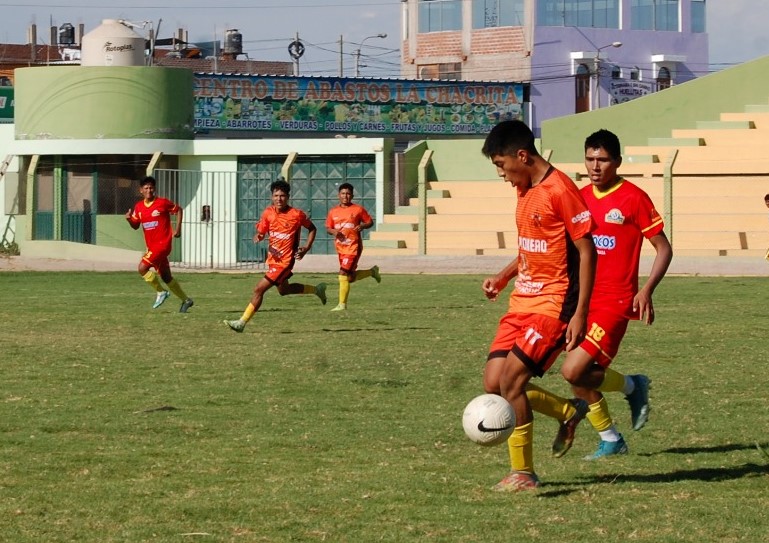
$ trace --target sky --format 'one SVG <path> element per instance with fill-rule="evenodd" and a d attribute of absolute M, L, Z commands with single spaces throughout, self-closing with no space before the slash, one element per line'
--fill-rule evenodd
<path fill-rule="evenodd" d="M 244 53 L 251 59 L 291 61 L 287 48 L 298 34 L 306 50 L 300 61 L 300 74 L 339 75 L 341 60 L 344 76 L 355 74 L 356 52 L 360 50 L 359 70 L 361 75 L 370 77 L 397 76 L 400 56 L 401 0 L 66 0 L 0 0 L 0 43 L 26 43 L 27 31 L 31 24 L 37 24 L 38 42 L 49 43 L 50 27 L 69 23 L 75 25 L 84 24 L 86 33 L 97 27 L 103 19 L 124 19 L 138 25 L 137 32 L 146 36 L 150 27 L 156 30 L 159 38 L 170 38 L 180 28 L 185 30 L 190 42 L 222 40 L 227 29 L 237 29 L 242 35 Z M 707 0 L 707 13 L 711 68 L 718 69 L 754 59 L 769 54 L 769 0 Z M 381 39 L 377 34 L 388 34 Z"/>

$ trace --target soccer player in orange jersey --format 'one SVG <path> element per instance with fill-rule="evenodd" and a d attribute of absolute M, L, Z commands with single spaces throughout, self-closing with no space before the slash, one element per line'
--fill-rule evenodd
<path fill-rule="evenodd" d="M 590 294 L 592 289 L 596 256 L 591 233 L 595 226 L 588 209 L 575 184 L 563 173 L 554 168 L 536 151 L 532 131 L 522 121 L 503 121 L 494 127 L 487 136 L 481 152 L 496 165 L 498 175 L 517 190 L 516 222 L 519 238 L 518 256 L 495 276 L 485 279 L 482 286 L 486 297 L 493 301 L 512 279 L 516 277 L 507 312 L 500 320 L 496 335 L 490 347 L 483 378 L 485 392 L 504 396 L 515 410 L 516 427 L 508 442 L 512 471 L 494 487 L 497 491 L 517 491 L 537 488 L 539 482 L 534 470 L 532 445 L 533 439 L 532 405 L 527 394 L 527 386 L 533 376 L 542 376 L 551 366 L 561 351 L 574 349 L 584 339 Z M 570 416 L 574 416 L 575 407 L 569 404 Z"/>
<path fill-rule="evenodd" d="M 592 233 L 598 255 L 595 282 L 589 309 L 587 334 L 580 346 L 568 353 L 561 369 L 563 376 L 571 383 L 575 395 L 589 403 L 588 420 L 599 433 L 601 440 L 597 451 L 584 459 L 592 460 L 611 455 L 627 453 L 627 445 L 612 421 L 606 401 L 601 392 L 615 391 L 624 393 L 631 409 L 631 425 L 634 430 L 641 430 L 649 415 L 648 392 L 650 379 L 644 375 L 622 375 L 609 367 L 617 353 L 630 320 L 643 320 L 648 326 L 654 322 L 653 292 L 666 273 L 673 256 L 672 248 L 663 230 L 663 221 L 647 194 L 641 189 L 616 173 L 622 162 L 619 138 L 609 130 L 598 130 L 585 140 L 585 165 L 591 182 L 580 190 L 598 226 Z M 648 239 L 656 253 L 648 279 L 640 290 L 638 278 L 640 255 L 644 238 Z M 562 424 L 553 445 L 553 453 L 559 457 L 570 447 L 574 430 Z"/>
<path fill-rule="evenodd" d="M 379 283 L 381 279 L 378 266 L 374 266 L 367 270 L 356 270 L 363 250 L 361 231 L 373 227 L 373 220 L 365 208 L 352 202 L 354 194 L 353 186 L 349 183 L 344 183 L 339 186 L 338 194 L 339 205 L 330 209 L 326 220 L 326 231 L 334 237 L 336 250 L 338 254 L 340 266 L 339 273 L 339 303 L 332 311 L 346 311 L 351 282 L 368 277 L 372 277 Z"/>
<path fill-rule="evenodd" d="M 156 193 L 156 180 L 148 175 L 139 183 L 142 200 L 136 203 L 133 209 L 129 209 L 125 217 L 130 226 L 136 231 L 141 225 L 144 234 L 147 251 L 143 256 L 138 266 L 138 272 L 142 277 L 157 293 L 153 308 L 159 308 L 171 294 L 161 285 L 157 274 L 174 294 L 182 301 L 180 312 L 185 313 L 195 303 L 186 294 L 172 275 L 168 258 L 172 249 L 172 238 L 180 238 L 183 213 L 182 208 L 175 203 L 165 198 L 158 197 Z M 176 226 L 172 229 L 170 215 L 176 215 Z"/>
<path fill-rule="evenodd" d="M 300 260 L 309 252 L 315 240 L 317 230 L 304 211 L 289 206 L 290 184 L 280 178 L 271 184 L 272 205 L 266 208 L 256 226 L 255 242 L 259 242 L 269 235 L 266 264 L 268 269 L 264 276 L 257 284 L 250 302 L 240 319 L 223 321 L 229 328 L 237 332 L 242 332 L 247 324 L 262 304 L 264 294 L 272 287 L 276 285 L 280 296 L 299 294 L 314 294 L 326 305 L 325 283 L 320 283 L 316 286 L 289 282 L 295 261 Z M 302 226 L 309 231 L 305 245 L 300 247 L 300 238 Z"/>

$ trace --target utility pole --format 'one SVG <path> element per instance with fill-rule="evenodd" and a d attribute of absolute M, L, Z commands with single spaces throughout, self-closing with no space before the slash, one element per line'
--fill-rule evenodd
<path fill-rule="evenodd" d="M 339 77 L 344 77 L 344 73 L 343 50 L 343 35 L 340 35 L 339 44 Z"/>

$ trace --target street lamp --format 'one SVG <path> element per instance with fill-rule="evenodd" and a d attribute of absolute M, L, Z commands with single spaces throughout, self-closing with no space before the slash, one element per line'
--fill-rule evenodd
<path fill-rule="evenodd" d="M 596 51 L 596 55 L 594 59 L 594 67 L 595 89 L 595 96 L 597 105 L 596 108 L 597 109 L 601 108 L 600 101 L 600 52 L 605 49 L 612 47 L 614 48 L 618 48 L 622 46 L 622 42 L 618 41 L 615 41 L 602 47 L 598 47 Z"/>
<path fill-rule="evenodd" d="M 379 33 L 379 34 L 368 36 L 363 39 L 359 45 L 359 48 L 355 52 L 355 77 L 360 77 L 360 67 L 361 49 L 366 40 L 373 38 L 379 38 L 383 39 L 388 37 L 386 33 Z"/>

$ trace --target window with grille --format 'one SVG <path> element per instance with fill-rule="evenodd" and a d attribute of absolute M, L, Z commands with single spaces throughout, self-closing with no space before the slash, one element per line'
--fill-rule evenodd
<path fill-rule="evenodd" d="M 472 20 L 474 29 L 515 26 L 524 26 L 524 0 L 473 0 L 472 7 Z"/>

